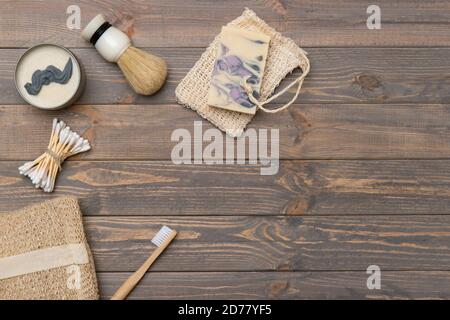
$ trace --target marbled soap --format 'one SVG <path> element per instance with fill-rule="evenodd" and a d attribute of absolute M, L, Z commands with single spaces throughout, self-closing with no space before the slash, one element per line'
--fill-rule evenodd
<path fill-rule="evenodd" d="M 270 37 L 261 33 L 230 27 L 223 27 L 220 42 L 212 76 L 211 84 L 208 95 L 208 105 L 239 112 L 251 114 L 255 114 L 256 110 L 256 106 L 249 100 L 247 92 L 243 85 L 245 81 L 252 88 L 254 97 L 258 99 L 260 94 L 260 89 L 268 52 Z"/>

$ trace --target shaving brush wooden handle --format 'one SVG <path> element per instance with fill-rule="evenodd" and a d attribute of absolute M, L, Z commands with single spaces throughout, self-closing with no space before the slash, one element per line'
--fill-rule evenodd
<path fill-rule="evenodd" d="M 138 94 L 145 95 L 152 95 L 160 89 L 166 80 L 167 74 L 167 67 L 165 61 L 158 57 L 143 51 L 132 46 L 130 38 L 124 33 L 107 22 L 103 15 L 99 14 L 93 19 L 89 23 L 82 32 L 82 37 L 93 44 L 102 57 L 111 62 L 117 63 L 131 86 Z"/>

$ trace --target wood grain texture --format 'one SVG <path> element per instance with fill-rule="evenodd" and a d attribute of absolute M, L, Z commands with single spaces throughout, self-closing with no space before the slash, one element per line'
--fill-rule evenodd
<path fill-rule="evenodd" d="M 259 1 L 241 1 L 235 0 L 219 2 L 215 1 L 173 0 L 160 1 L 154 0 L 140 1 L 136 0 L 114 1 L 110 0 L 100 1 L 82 0 L 75 3 L 81 8 L 83 27 L 96 13 L 103 13 L 130 35 L 137 46 L 168 47 L 185 47 L 206 46 L 219 31 L 221 26 L 240 15 L 245 7 L 249 7 L 274 28 L 305 46 L 437 46 L 450 45 L 450 32 L 448 26 L 450 15 L 450 7 L 448 2 L 444 0 L 425 2 L 419 0 L 407 1 L 398 1 L 382 0 L 377 2 L 381 9 L 382 28 L 378 30 L 368 30 L 366 22 L 369 15 L 365 11 L 372 2 L 355 0 L 335 1 L 316 0 L 288 1 L 269 0 Z M 66 21 L 69 16 L 65 10 L 75 2 L 68 0 L 34 1 L 19 1 L 7 0 L 2 2 L 2 10 L 0 14 L 0 47 L 24 47 L 43 42 L 55 42 L 69 47 L 89 46 L 81 39 L 79 30 L 71 30 L 66 27 Z"/>
<path fill-rule="evenodd" d="M 443 0 L 380 1 L 382 30 L 367 30 L 367 10 L 372 1 L 280 0 L 247 1 L 143 0 L 19 1 L 3 0 L 0 17 L 0 213 L 63 195 L 78 196 L 84 216 L 85 230 L 94 255 L 102 297 L 109 298 L 122 283 L 153 251 L 151 239 L 163 223 L 179 231 L 179 236 L 156 263 L 129 298 L 138 299 L 450 299 L 450 136 L 449 132 L 450 114 L 450 2 Z M 258 114 L 249 127 L 256 129 L 280 129 L 280 171 L 274 176 L 261 176 L 261 165 L 175 165 L 170 161 L 172 148 L 171 134 L 176 129 L 185 128 L 193 133 L 193 122 L 200 119 L 196 114 L 176 104 L 174 90 L 224 24 L 238 16 L 246 6 L 309 52 L 312 68 L 296 105 L 277 115 Z M 56 112 L 44 112 L 25 105 L 18 95 L 13 81 L 15 64 L 27 47 L 43 42 L 60 44 L 71 48 L 83 63 L 87 76 L 87 88 L 76 106 Z M 169 78 L 162 90 L 152 97 L 137 96 L 128 86 L 117 66 L 105 62 L 91 46 L 80 38 L 80 31 L 66 28 L 67 8 L 74 4 L 81 6 L 82 27 L 97 13 L 103 13 L 132 38 L 135 45 L 165 58 L 169 66 Z M 17 166 L 40 155 L 47 145 L 52 117 L 61 118 L 91 142 L 93 150 L 66 161 L 53 194 L 46 194 L 33 188 L 29 180 L 18 175 Z M 382 290 L 368 291 L 366 267 L 373 264 L 382 269 Z M 290 96 L 282 96 L 276 103 L 288 102 Z M 297 77 L 295 73 L 288 76 L 283 85 Z M 213 126 L 203 121 L 204 131 Z"/>
<path fill-rule="evenodd" d="M 359 159 L 446 158 L 450 157 L 450 105 L 294 105 L 290 109 L 274 115 L 259 113 L 248 127 L 255 129 L 258 136 L 259 129 L 279 129 L 279 153 L 281 159 Z M 200 117 L 194 112 L 177 105 L 160 105 L 156 106 L 132 105 L 125 106 L 107 105 L 103 106 L 74 106 L 66 110 L 51 112 L 23 106 L 0 106 L 0 160 L 32 160 L 43 152 L 48 143 L 53 118 L 57 117 L 66 122 L 77 132 L 89 140 L 93 150 L 68 159 L 111 160 L 170 160 L 173 148 L 177 145 L 180 138 L 176 136 L 175 141 L 171 141 L 172 133 L 177 129 L 187 129 L 191 135 L 192 148 L 194 139 L 200 140 L 194 136 L 194 121 L 201 121 Z M 247 158 L 250 144 L 256 147 L 259 142 L 253 138 L 250 143 L 246 142 Z M 209 122 L 203 121 L 203 132 L 214 127 Z M 266 144 L 269 149 L 274 146 L 268 133 Z M 192 158 L 198 158 L 192 149 Z M 263 136 L 259 135 L 260 142 L 264 142 Z M 204 142 L 203 147 L 207 146 L 210 142 Z"/>
<path fill-rule="evenodd" d="M 450 103 L 450 94 L 448 90 L 450 83 L 450 48 L 311 48 L 307 50 L 311 61 L 311 72 L 306 79 L 298 103 L 302 104 L 317 103 L 384 103 Z M 80 104 L 159 104 L 176 103 L 174 91 L 177 85 L 199 58 L 204 48 L 172 48 L 144 49 L 166 59 L 169 67 L 169 76 L 167 82 L 160 92 L 150 97 L 140 96 L 132 91 L 117 66 L 103 60 L 96 51 L 92 49 L 77 49 L 73 50 L 83 64 L 87 77 L 86 89 L 79 101 Z M 13 81 L 15 65 L 24 49 L 0 49 L 0 104 L 23 104 L 18 94 Z M 288 102 L 293 94 L 282 96 L 275 101 L 278 103 Z M 295 72 L 283 81 L 282 87 L 293 80 L 299 73 Z"/>
<path fill-rule="evenodd" d="M 150 272 L 128 298 L 133 299 L 196 299 L 200 300 L 219 299 L 234 299 L 238 300 L 255 299 L 259 300 L 288 299 L 450 299 L 450 272 L 432 272 L 410 271 L 403 272 L 387 271 L 382 271 L 382 281 L 381 290 L 368 290 L 366 284 L 368 275 L 364 272 L 210 272 L 206 273 L 202 272 L 191 273 L 185 272 Z M 129 274 L 123 273 L 99 273 L 100 289 L 102 299 L 109 299 L 116 290 Z"/>
<path fill-rule="evenodd" d="M 282 161 L 278 174 L 271 176 L 261 176 L 259 165 L 175 165 L 169 162 L 133 162 L 71 161 L 65 164 L 58 178 L 55 192 L 50 194 L 34 189 L 29 179 L 19 175 L 17 168 L 22 162 L 0 162 L 0 212 L 10 211 L 55 197 L 66 195 L 78 197 L 85 215 L 158 215 L 335 215 L 341 217 L 348 215 L 436 215 L 449 214 L 450 200 L 450 160 L 426 161 L 401 161 Z"/>
<path fill-rule="evenodd" d="M 88 240 L 93 253 L 97 271 L 135 271 L 145 261 L 156 247 L 150 241 L 162 225 L 167 225 L 178 231 L 179 235 L 152 267 L 153 271 L 305 271 L 320 270 L 365 271 L 369 265 L 377 265 L 383 270 L 434 270 L 445 271 L 450 269 L 450 215 L 418 216 L 390 216 L 341 216 L 289 217 L 272 216 L 268 217 L 219 216 L 185 217 L 172 216 L 166 217 L 89 217 L 84 218 Z"/>

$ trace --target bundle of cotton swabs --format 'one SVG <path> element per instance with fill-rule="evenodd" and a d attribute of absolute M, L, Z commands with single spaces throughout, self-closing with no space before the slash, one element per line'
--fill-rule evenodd
<path fill-rule="evenodd" d="M 19 167 L 20 174 L 29 177 L 36 188 L 41 188 L 46 192 L 52 192 L 54 188 L 56 177 L 61 167 L 62 162 L 67 158 L 73 155 L 83 152 L 88 151 L 90 148 L 89 142 L 85 139 L 81 137 L 62 121 L 54 119 L 51 137 L 47 150 L 39 157 L 35 160 L 24 164 L 23 166 Z"/>

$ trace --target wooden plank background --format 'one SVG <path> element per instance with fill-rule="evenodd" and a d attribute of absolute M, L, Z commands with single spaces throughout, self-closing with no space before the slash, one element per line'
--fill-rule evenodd
<path fill-rule="evenodd" d="M 408 271 L 404 272 L 388 271 L 383 271 L 383 290 L 377 291 L 369 291 L 360 284 L 367 280 L 366 272 L 345 271 L 343 272 L 220 272 L 172 272 L 164 273 L 156 272 L 150 277 L 146 277 L 132 293 L 129 299 L 234 299 L 238 300 L 251 299 L 449 299 L 448 288 L 450 284 L 450 273 L 445 271 L 438 272 Z M 106 299 L 110 298 L 121 283 L 130 275 L 126 273 L 101 273 L 99 275 L 102 297 Z"/>
<path fill-rule="evenodd" d="M 376 2 L 382 10 L 383 28 L 378 32 L 372 32 L 366 28 L 367 7 L 374 3 L 368 0 L 346 0 L 338 1 L 316 0 L 286 1 L 271 0 L 253 1 L 230 0 L 226 1 L 167 0 L 163 1 L 153 0 L 126 0 L 120 1 L 108 0 L 98 1 L 44 0 L 40 1 L 24 0 L 4 0 L 0 16 L 1 44 L 5 47 L 27 47 L 37 41 L 57 42 L 72 47 L 84 47 L 88 46 L 79 36 L 79 31 L 66 29 L 66 10 L 69 5 L 78 4 L 82 10 L 82 21 L 84 26 L 98 11 L 104 13 L 132 37 L 136 45 L 143 47 L 205 47 L 219 31 L 221 26 L 240 15 L 244 7 L 249 7 L 268 23 L 305 47 L 380 46 L 448 46 L 450 42 L 448 23 L 450 16 L 450 6 L 447 0 L 422 1 L 418 0 L 403 0 L 399 1 L 381 0 Z M 30 29 L 30 23 L 35 27 Z"/>
<path fill-rule="evenodd" d="M 296 101 L 300 104 L 322 103 L 327 104 L 349 104 L 368 103 L 372 104 L 401 103 L 437 103 L 446 104 L 450 103 L 450 94 L 447 89 L 450 84 L 449 74 L 450 70 L 450 48 L 364 48 L 353 47 L 349 48 L 306 48 L 311 59 L 311 73 L 304 85 L 301 97 Z M 144 48 L 167 59 L 169 70 L 168 81 L 161 91 L 150 97 L 136 95 L 128 85 L 115 64 L 106 63 L 93 48 L 77 48 L 72 50 L 81 60 L 87 75 L 86 90 L 78 103 L 85 104 L 176 104 L 174 90 L 179 82 L 194 64 L 205 48 Z M 23 102 L 18 94 L 13 81 L 15 63 L 26 49 L 0 49 L 0 82 L 3 104 L 22 104 Z M 283 96 L 276 100 L 279 104 L 290 100 L 289 96 Z M 291 81 L 298 73 L 288 76 L 285 82 Z"/>
<path fill-rule="evenodd" d="M 153 249 L 150 239 L 163 223 L 180 230 L 179 236 L 130 297 L 134 299 L 301 299 L 324 298 L 347 299 L 450 299 L 450 273 L 450 89 L 450 3 L 446 1 L 380 1 L 382 30 L 368 30 L 366 9 L 373 2 L 356 0 L 218 1 L 173 0 L 73 1 L 64 0 L 22 1 L 3 0 L 0 16 L 0 211 L 4 212 L 63 195 L 78 196 L 85 219 L 86 232 L 94 255 L 102 298 L 108 299 L 125 278 L 140 265 Z M 170 159 L 173 146 L 171 135 L 175 129 L 185 128 L 193 132 L 194 121 L 201 121 L 195 113 L 176 104 L 174 88 L 192 66 L 223 25 L 239 15 L 247 6 L 279 31 L 292 38 L 309 53 L 312 68 L 296 105 L 276 115 L 258 114 L 249 127 L 256 129 L 280 129 L 280 161 L 278 173 L 272 176 L 260 175 L 260 164 L 198 165 L 174 165 Z M 45 112 L 26 106 L 16 92 L 13 80 L 15 62 L 30 45 L 51 41 L 69 47 L 81 60 L 88 76 L 86 90 L 76 105 L 61 111 Z M 117 67 L 104 61 L 80 36 L 80 31 L 66 28 L 67 6 L 80 5 L 83 26 L 97 13 L 104 13 L 132 38 L 135 45 L 164 57 L 169 64 L 169 78 L 164 88 L 153 97 L 138 97 L 127 85 Z M 93 147 L 90 152 L 69 159 L 59 177 L 55 192 L 49 195 L 33 188 L 29 181 L 18 174 L 17 166 L 39 155 L 48 143 L 51 119 L 61 118 L 90 141 Z M 366 268 L 374 263 L 382 269 L 382 290 L 368 290 Z M 276 101 L 282 104 L 291 98 L 287 96 Z M 213 126 L 203 120 L 204 131 Z M 285 83 L 296 77 L 295 73 L 288 76 Z"/>

